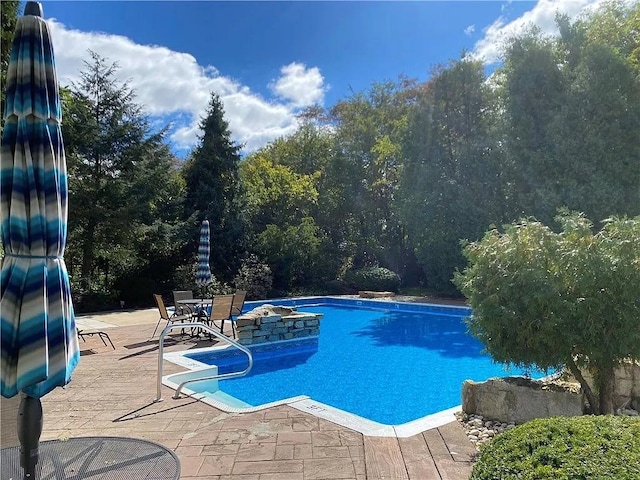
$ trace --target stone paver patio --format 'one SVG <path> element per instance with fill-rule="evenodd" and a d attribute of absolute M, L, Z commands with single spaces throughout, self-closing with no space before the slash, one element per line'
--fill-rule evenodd
<path fill-rule="evenodd" d="M 459 480 L 468 479 L 475 450 L 456 421 L 408 438 L 370 437 L 287 406 L 280 406 L 248 414 L 228 414 L 190 398 L 172 399 L 173 391 L 163 386 L 163 402 L 155 403 L 157 364 L 157 339 L 149 340 L 158 316 L 155 309 L 77 318 L 81 328 L 101 327 L 108 332 L 117 349 L 103 346 L 97 336 L 80 343 L 83 354 L 71 384 L 65 389 L 58 389 L 43 398 L 44 420 L 43 440 L 96 435 L 137 437 L 158 442 L 175 451 L 181 462 L 181 479 L 240 480 L 265 480 L 396 479 L 419 480 L 442 479 Z M 174 337 L 175 342 L 169 342 L 166 352 L 197 347 L 193 340 Z M 165 374 L 181 371 L 180 367 L 165 361 Z M 211 345 L 207 340 L 198 346 Z"/>

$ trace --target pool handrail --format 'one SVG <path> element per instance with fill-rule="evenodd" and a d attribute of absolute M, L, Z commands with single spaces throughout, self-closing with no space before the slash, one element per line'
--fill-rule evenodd
<path fill-rule="evenodd" d="M 158 373 L 157 382 L 157 394 L 154 402 L 158 402 L 162 401 L 161 389 L 163 368 L 163 360 L 164 340 L 167 333 L 172 330 L 178 328 L 200 328 L 229 343 L 243 352 L 248 356 L 249 363 L 246 369 L 242 371 L 215 375 L 199 378 L 194 378 L 186 380 L 179 384 L 173 397 L 175 399 L 179 398 L 180 393 L 182 389 L 186 384 L 201 381 L 217 379 L 226 379 L 240 377 L 246 375 L 252 369 L 253 363 L 253 356 L 249 349 L 237 342 L 207 325 L 200 322 L 189 322 L 191 323 L 170 324 L 162 331 L 159 337 Z"/>

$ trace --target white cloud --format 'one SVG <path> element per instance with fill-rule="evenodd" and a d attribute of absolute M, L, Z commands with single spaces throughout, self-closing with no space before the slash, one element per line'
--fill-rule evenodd
<path fill-rule="evenodd" d="M 309 68 L 302 64 L 294 63 L 281 68 L 282 76 L 270 86 L 283 101 L 269 101 L 234 79 L 223 76 L 214 66 L 201 66 L 193 55 L 173 51 L 163 46 L 137 44 L 125 37 L 111 34 L 73 30 L 54 20 L 50 20 L 59 80 L 64 86 L 79 79 L 81 70 L 85 69 L 83 62 L 89 59 L 88 49 L 120 65 L 115 77 L 120 81 L 127 81 L 136 93 L 136 102 L 144 107 L 147 113 L 154 118 L 154 123 L 171 121 L 173 126 L 169 137 L 178 149 L 188 149 L 196 143 L 199 132 L 198 125 L 208 106 L 211 92 L 219 94 L 225 109 L 225 119 L 229 122 L 233 140 L 245 145 L 244 152 L 250 152 L 276 138 L 294 132 L 297 126 L 296 114 L 300 108 L 315 103 L 322 103 L 325 89 L 324 80 L 317 67 Z"/>
<path fill-rule="evenodd" d="M 584 12 L 598 8 L 604 4 L 606 0 L 538 0 L 534 7 L 515 20 L 509 21 L 502 15 L 491 24 L 483 30 L 485 36 L 474 45 L 473 56 L 489 64 L 499 62 L 506 39 L 524 31 L 528 26 L 533 25 L 537 26 L 543 34 L 557 35 L 555 20 L 556 13 L 566 14 L 572 19 Z"/>
<path fill-rule="evenodd" d="M 470 25 L 464 29 L 464 33 L 468 36 L 475 32 L 475 25 Z"/>
<path fill-rule="evenodd" d="M 325 90 L 323 78 L 318 67 L 308 68 L 303 64 L 294 62 L 281 68 L 281 76 L 269 86 L 276 95 L 291 102 L 294 107 L 305 107 L 315 104 L 322 103 Z"/>

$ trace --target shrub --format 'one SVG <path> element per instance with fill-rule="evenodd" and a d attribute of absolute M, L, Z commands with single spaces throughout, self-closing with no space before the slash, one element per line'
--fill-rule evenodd
<path fill-rule="evenodd" d="M 238 272 L 233 281 L 237 290 L 247 290 L 247 300 L 266 299 L 272 287 L 272 283 L 273 279 L 270 267 L 266 264 L 260 261 L 256 255 L 250 255 L 244 259 Z"/>
<path fill-rule="evenodd" d="M 500 435 L 483 447 L 474 466 L 470 480 L 549 479 L 561 480 L 588 479 L 594 480 L 599 479 L 631 480 L 640 478 L 640 420 L 633 417 L 609 416 L 559 417 L 532 420 Z"/>
<path fill-rule="evenodd" d="M 194 290 L 194 294 L 201 298 L 209 298 L 218 295 L 233 294 L 235 290 L 228 284 L 220 280 L 214 275 L 212 274 L 211 280 L 209 284 L 202 286 L 197 286 Z"/>
<path fill-rule="evenodd" d="M 392 291 L 397 293 L 400 283 L 400 279 L 398 275 L 389 269 L 381 267 L 369 267 L 357 270 L 353 270 L 347 273 L 345 277 L 345 282 L 351 285 L 358 290 Z"/>
<path fill-rule="evenodd" d="M 119 300 L 116 292 L 112 292 L 104 286 L 98 283 L 90 283 L 89 286 L 82 286 L 82 282 L 71 279 L 71 293 L 75 313 L 86 313 L 110 310 L 119 308 Z"/>
<path fill-rule="evenodd" d="M 197 261 L 194 257 L 192 261 L 186 264 L 178 266 L 175 271 L 173 277 L 173 283 L 176 289 L 185 290 L 191 290 L 193 291 L 197 289 L 197 285 L 195 282 L 197 267 Z"/>
<path fill-rule="evenodd" d="M 319 285 L 315 288 L 316 295 L 347 295 L 356 294 L 357 290 L 351 287 L 343 281 L 337 279 L 331 280 Z"/>

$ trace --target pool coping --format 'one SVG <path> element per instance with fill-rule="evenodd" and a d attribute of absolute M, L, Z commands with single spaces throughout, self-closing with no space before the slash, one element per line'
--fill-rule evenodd
<path fill-rule="evenodd" d="M 370 307 L 377 308 L 386 307 L 390 310 L 399 309 L 401 305 L 406 312 L 422 312 L 427 311 L 445 314 L 455 311 L 457 317 L 461 314 L 466 314 L 470 315 L 472 311 L 471 307 L 454 305 L 447 305 L 428 303 L 395 301 L 384 299 L 369 299 L 334 296 L 309 296 L 305 297 L 301 297 L 255 301 L 248 301 L 244 303 L 245 310 L 251 309 L 266 304 L 281 306 L 301 306 L 318 304 L 332 306 L 345 306 L 354 305 L 360 307 Z"/>

